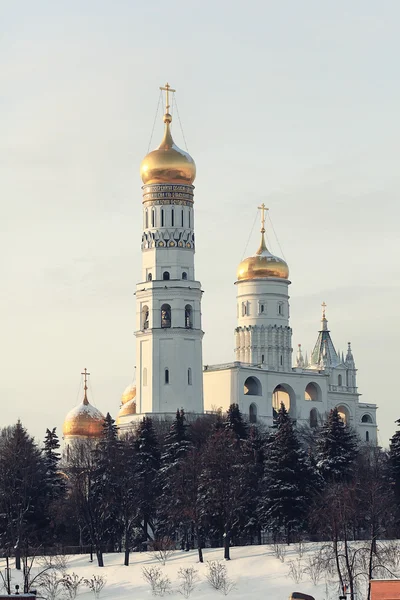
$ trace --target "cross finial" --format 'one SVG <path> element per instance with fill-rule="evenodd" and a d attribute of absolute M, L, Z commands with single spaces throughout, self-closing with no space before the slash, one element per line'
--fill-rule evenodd
<path fill-rule="evenodd" d="M 85 368 L 83 372 L 80 374 L 84 376 L 84 403 L 88 403 L 87 396 L 87 390 L 88 388 L 87 383 L 87 379 L 90 374 L 87 370 L 87 368 Z"/>
<path fill-rule="evenodd" d="M 324 320 L 325 316 L 327 304 L 324 301 L 321 305 L 322 307 L 322 317 Z"/>
<path fill-rule="evenodd" d="M 165 114 L 168 114 L 169 112 L 170 105 L 169 102 L 169 92 L 173 93 L 177 90 L 171 88 L 171 87 L 168 82 L 164 85 L 166 86 L 160 86 L 160 90 L 166 92 L 166 99 Z"/>
<path fill-rule="evenodd" d="M 261 210 L 261 222 L 262 226 L 261 233 L 265 233 L 265 222 L 266 218 L 265 217 L 265 213 L 269 210 L 265 205 L 265 203 L 262 203 L 259 207 L 258 205 L 258 209 Z"/>

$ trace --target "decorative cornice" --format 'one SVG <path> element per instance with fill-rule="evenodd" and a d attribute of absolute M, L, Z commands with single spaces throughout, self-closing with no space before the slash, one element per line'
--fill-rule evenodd
<path fill-rule="evenodd" d="M 143 203 L 154 205 L 193 205 L 193 194 L 194 186 L 188 185 L 160 184 L 150 184 L 142 187 L 143 191 Z"/>

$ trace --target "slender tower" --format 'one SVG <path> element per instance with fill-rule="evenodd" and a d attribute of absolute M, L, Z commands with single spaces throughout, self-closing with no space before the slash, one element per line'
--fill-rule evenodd
<path fill-rule="evenodd" d="M 175 146 L 171 133 L 170 94 L 174 92 L 168 84 L 161 88 L 165 93 L 166 102 L 163 120 L 165 124 L 164 138 L 158 148 L 147 155 L 142 162 L 140 170 L 143 186 L 142 281 L 136 285 L 136 363 L 136 415 L 150 413 L 162 415 L 173 413 L 181 407 L 188 413 L 203 413 L 202 352 L 201 303 L 201 283 L 195 279 L 194 262 L 195 247 L 193 197 L 196 168 L 192 156 Z"/>
<path fill-rule="evenodd" d="M 243 260 L 240 264 L 237 271 L 237 326 L 235 330 L 235 360 L 243 363 L 258 364 L 269 370 L 278 371 L 292 371 L 292 331 L 289 325 L 289 302 L 288 287 L 290 283 L 288 266 L 284 260 L 271 254 L 267 248 L 265 240 L 265 214 L 268 209 L 262 204 L 259 208 L 261 212 L 261 242 L 256 254 Z"/>

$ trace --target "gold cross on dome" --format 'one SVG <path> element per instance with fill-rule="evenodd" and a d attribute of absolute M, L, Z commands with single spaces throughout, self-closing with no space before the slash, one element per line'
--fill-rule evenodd
<path fill-rule="evenodd" d="M 170 106 L 169 101 L 169 92 L 173 93 L 177 90 L 171 88 L 168 82 L 165 85 L 160 87 L 160 90 L 166 92 L 166 113 L 170 112 L 169 111 Z"/>
<path fill-rule="evenodd" d="M 327 305 L 324 301 L 321 305 L 323 310 L 322 311 L 322 318 L 325 318 L 325 313 Z"/>
<path fill-rule="evenodd" d="M 269 210 L 265 205 L 265 203 L 262 203 L 261 206 L 258 206 L 258 209 L 261 210 L 261 214 L 262 232 L 263 234 L 265 231 L 265 222 L 266 218 L 265 217 L 265 213 Z"/>
<path fill-rule="evenodd" d="M 87 386 L 87 379 L 90 374 L 87 370 L 87 368 L 85 368 L 83 372 L 80 374 L 84 376 L 84 390 L 86 391 L 88 389 Z"/>

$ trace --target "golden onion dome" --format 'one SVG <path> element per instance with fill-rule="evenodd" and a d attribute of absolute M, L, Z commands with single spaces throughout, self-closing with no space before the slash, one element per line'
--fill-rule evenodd
<path fill-rule="evenodd" d="M 289 275 L 289 269 L 287 263 L 282 259 L 271 254 L 267 248 L 265 241 L 265 230 L 263 226 L 261 231 L 262 235 L 261 244 L 255 255 L 244 259 L 239 265 L 237 272 L 237 281 L 258 279 L 273 278 L 288 279 Z"/>
<path fill-rule="evenodd" d="M 116 420 L 116 424 L 119 425 L 122 417 L 131 416 L 136 414 L 136 403 L 135 399 L 132 399 L 127 402 L 123 404 L 119 412 Z"/>
<path fill-rule="evenodd" d="M 122 395 L 121 400 L 122 405 L 126 404 L 128 402 L 136 397 L 136 385 L 134 384 L 130 384 L 124 391 Z"/>
<path fill-rule="evenodd" d="M 191 185 L 195 179 L 196 173 L 196 167 L 193 158 L 186 152 L 177 147 L 173 140 L 170 128 L 172 117 L 169 111 L 168 91 L 175 91 L 170 89 L 170 87 L 167 83 L 165 88 L 160 88 L 167 91 L 167 98 L 166 111 L 163 117 L 165 125 L 165 130 L 163 140 L 156 150 L 149 153 L 143 160 L 140 167 L 140 172 L 142 180 L 144 184 L 159 184 L 163 183 Z"/>
<path fill-rule="evenodd" d="M 103 432 L 104 416 L 100 411 L 89 403 L 85 392 L 84 398 L 81 404 L 72 409 L 66 416 L 63 426 L 63 433 L 64 437 L 69 437 L 73 436 L 95 438 L 101 437 Z"/>

